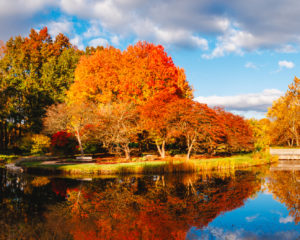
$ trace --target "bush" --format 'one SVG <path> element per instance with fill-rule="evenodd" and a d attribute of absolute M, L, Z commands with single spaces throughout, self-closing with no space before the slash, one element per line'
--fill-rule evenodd
<path fill-rule="evenodd" d="M 90 154 L 101 153 L 106 152 L 106 151 L 103 147 L 101 143 L 86 142 L 88 143 L 84 143 L 83 146 L 84 153 Z"/>
<path fill-rule="evenodd" d="M 51 142 L 51 151 L 55 153 L 55 154 L 59 154 L 68 155 L 76 153 L 78 148 L 76 139 L 74 135 L 68 132 L 64 131 L 60 131 L 52 135 Z"/>
<path fill-rule="evenodd" d="M 45 153 L 49 151 L 50 143 L 50 138 L 44 135 L 40 134 L 26 134 L 21 140 L 19 143 L 19 147 L 23 153 L 37 154 L 41 154 Z"/>
<path fill-rule="evenodd" d="M 33 144 L 32 145 L 31 150 L 31 154 L 41 154 L 45 153 L 49 151 L 50 143 L 51 143 L 50 138 L 44 135 L 40 134 L 34 134 L 32 137 Z"/>
<path fill-rule="evenodd" d="M 18 144 L 20 149 L 22 152 L 23 153 L 30 153 L 32 148 L 33 142 L 32 138 L 32 134 L 26 134 L 26 135 L 22 137 Z"/>

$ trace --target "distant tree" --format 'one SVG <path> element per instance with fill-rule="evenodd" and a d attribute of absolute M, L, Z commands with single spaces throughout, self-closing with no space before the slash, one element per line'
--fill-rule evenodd
<path fill-rule="evenodd" d="M 258 120 L 251 118 L 253 119 L 248 120 L 251 130 L 253 134 L 254 142 L 254 147 L 256 151 L 264 150 L 265 149 L 270 145 L 269 128 L 270 124 L 271 124 L 269 119 L 265 118 Z"/>
<path fill-rule="evenodd" d="M 300 80 L 296 76 L 293 83 L 289 87 L 285 95 L 274 101 L 272 106 L 273 107 L 269 108 L 267 116 L 271 119 L 270 131 L 271 143 L 279 145 L 300 146 Z"/>

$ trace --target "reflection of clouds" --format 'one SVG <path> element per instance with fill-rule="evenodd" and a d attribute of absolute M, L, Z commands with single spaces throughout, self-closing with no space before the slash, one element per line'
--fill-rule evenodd
<path fill-rule="evenodd" d="M 202 230 L 194 228 L 192 228 L 189 233 L 188 231 L 187 238 L 185 239 L 190 239 L 207 240 L 211 239 L 220 240 L 247 240 L 251 239 L 260 240 L 267 240 L 282 239 L 289 240 L 300 239 L 300 233 L 294 230 L 277 232 L 273 233 L 266 233 L 262 230 L 260 229 L 259 228 L 257 232 L 252 232 L 241 229 L 230 231 L 229 230 L 217 227 L 210 227 L 210 226 Z"/>
<path fill-rule="evenodd" d="M 259 215 L 260 214 L 255 214 L 257 215 L 247 217 L 245 218 L 247 222 L 251 222 L 255 220 Z"/>
<path fill-rule="evenodd" d="M 294 221 L 294 217 L 290 216 L 286 216 L 288 217 L 283 218 L 285 217 L 280 217 L 279 222 L 282 223 L 287 224 L 285 223 L 290 223 Z"/>

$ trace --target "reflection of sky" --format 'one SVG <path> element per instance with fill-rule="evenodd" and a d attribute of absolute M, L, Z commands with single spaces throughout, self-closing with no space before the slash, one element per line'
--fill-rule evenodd
<path fill-rule="evenodd" d="M 300 226 L 294 224 L 293 217 L 289 216 L 289 212 L 284 204 L 279 203 L 278 201 L 274 200 L 272 195 L 260 192 L 255 199 L 248 199 L 243 207 L 223 214 L 215 219 L 204 229 L 191 228 L 187 236 L 187 239 L 222 239 L 226 240 L 249 239 L 288 239 L 300 239 Z"/>

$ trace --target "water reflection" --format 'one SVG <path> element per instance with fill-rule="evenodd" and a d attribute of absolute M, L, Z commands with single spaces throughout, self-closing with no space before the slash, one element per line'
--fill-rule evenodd
<path fill-rule="evenodd" d="M 89 182 L 71 179 L 59 179 L 21 175 L 11 175 L 2 170 L 0 174 L 1 179 L 0 194 L 0 239 L 103 239 L 219 239 L 212 232 L 223 231 L 222 237 L 244 226 L 232 225 L 239 216 L 233 212 L 244 210 L 252 201 L 260 206 L 261 186 L 267 186 L 281 202 L 288 206 L 292 219 L 282 217 L 281 221 L 293 223 L 299 221 L 299 184 L 297 176 L 271 172 L 265 184 L 266 171 L 261 169 L 208 175 L 146 176 L 141 177 L 131 176 L 117 178 L 95 179 Z M 255 222 L 264 214 L 262 209 L 257 213 L 252 212 L 243 215 L 248 224 L 255 226 Z M 218 225 L 218 221 L 228 214 L 231 214 L 230 218 Z M 271 198 L 267 200 L 270 206 L 275 201 Z M 252 234 L 254 230 L 249 230 Z"/>
<path fill-rule="evenodd" d="M 300 171 L 271 171 L 268 186 L 270 190 L 273 194 L 275 198 L 285 205 L 289 211 L 289 217 L 285 219 L 282 219 L 282 221 L 295 221 L 295 223 L 299 223 L 300 219 Z"/>

